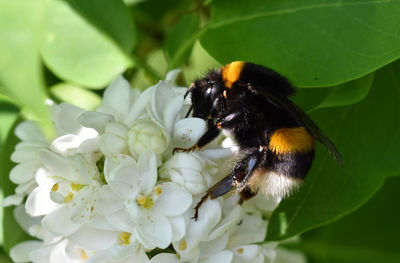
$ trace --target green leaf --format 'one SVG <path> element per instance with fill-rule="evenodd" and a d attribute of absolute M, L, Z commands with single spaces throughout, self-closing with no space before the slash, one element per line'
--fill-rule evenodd
<path fill-rule="evenodd" d="M 207 30 L 201 38 L 201 43 L 208 52 L 216 59 L 223 64 L 237 60 L 249 61 L 270 67 L 289 77 L 298 86 L 316 87 L 337 85 L 360 77 L 381 67 L 395 60 L 400 57 L 400 39 L 398 30 L 400 11 L 400 0 L 394 0 L 305 0 L 301 1 L 287 0 L 256 0 L 252 1 L 230 0 L 221 0 L 211 2 L 212 12 L 212 17 Z"/>
<path fill-rule="evenodd" d="M 64 80 L 92 88 L 102 88 L 128 67 L 132 66 L 130 54 L 135 42 L 135 31 L 127 10 L 120 1 L 72 1 L 71 5 L 61 0 L 52 0 L 48 2 L 43 29 L 42 39 L 40 47 L 41 54 L 48 68 L 56 75 Z"/>
<path fill-rule="evenodd" d="M 199 78 L 205 73 L 211 69 L 218 68 L 222 66 L 212 58 L 203 48 L 197 40 L 193 47 L 193 49 L 188 62 L 183 69 L 183 72 L 186 84 L 189 84 L 195 80 L 193 79 Z"/>
<path fill-rule="evenodd" d="M 3 263 L 12 263 L 12 260 L 7 256 L 9 255 L 7 255 L 3 252 L 1 253 L 0 254 L 0 262 Z"/>
<path fill-rule="evenodd" d="M 367 97 L 360 102 L 350 106 L 317 110 L 311 116 L 334 142 L 344 158 L 344 167 L 342 167 L 331 158 L 324 147 L 317 147 L 316 159 L 310 172 L 300 190 L 289 198 L 284 200 L 274 212 L 271 218 L 267 236 L 267 240 L 279 240 L 293 236 L 320 225 L 326 224 L 347 214 L 358 208 L 370 198 L 382 185 L 386 176 L 400 174 L 400 163 L 398 159 L 398 150 L 400 146 L 400 79 L 400 63 L 396 62 L 376 72 L 372 87 Z"/>
<path fill-rule="evenodd" d="M 116 44 L 120 46 L 124 51 L 131 52 L 136 44 L 136 31 L 128 9 L 121 0 L 110 1 L 102 0 L 103 1 L 95 0 L 87 0 L 83 1 L 79 0 L 64 0 L 70 4 L 72 8 L 88 21 L 94 25 L 97 29 L 114 40 Z"/>
<path fill-rule="evenodd" d="M 13 132 L 10 132 L 6 140 L 2 145 L 0 149 L 0 174 L 3 188 L 3 192 L 4 196 L 14 194 L 14 190 L 15 186 L 9 179 L 9 174 L 11 170 L 15 164 L 11 162 L 10 157 L 14 150 L 15 146 L 19 141 Z M 12 246 L 22 241 L 27 240 L 32 238 L 24 232 L 15 220 L 13 214 L 14 207 L 3 207 L 3 220 L 2 224 L 3 230 L 3 248 L 8 253 Z M 13 131 L 20 120 L 17 120 L 12 128 Z"/>
<path fill-rule="evenodd" d="M 7 136 L 11 129 L 11 128 L 18 117 L 19 111 L 19 109 L 15 106 L 14 105 L 4 101 L 0 98 L 0 145 Z"/>
<path fill-rule="evenodd" d="M 73 84 L 65 83 L 60 83 L 50 87 L 50 93 L 54 96 L 60 100 L 74 105 L 82 108 L 86 110 L 93 110 L 97 108 L 97 107 L 101 105 L 102 101 L 101 97 L 95 93 L 89 90 L 84 89 L 81 87 Z"/>
<path fill-rule="evenodd" d="M 312 262 L 326 263 L 330 262 L 335 263 L 390 263 L 400 262 L 400 244 L 398 241 L 400 234 L 400 210 L 395 208 L 398 206 L 400 183 L 400 177 L 395 178 L 388 178 L 383 186 L 376 195 L 367 202 L 363 207 L 351 214 L 329 225 L 313 230 L 302 235 L 301 241 L 296 246 L 296 248 L 305 251 Z"/>
<path fill-rule="evenodd" d="M 199 29 L 199 24 L 197 14 L 192 13 L 181 17 L 179 21 L 174 25 L 168 33 L 165 46 L 167 56 L 169 63 L 169 68 L 174 69 L 178 67 L 187 60 L 190 55 L 193 46 L 198 36 Z"/>
<path fill-rule="evenodd" d="M 337 86 L 331 89 L 330 93 L 328 95 L 314 110 L 321 108 L 349 105 L 356 103 L 362 100 L 368 93 L 373 81 L 374 74 L 371 73 L 366 76 Z"/>
<path fill-rule="evenodd" d="M 42 74 L 42 69 L 36 43 L 35 35 L 40 19 L 42 11 L 42 1 L 38 1 L 20 0 L 16 1 L 0 0 L 0 11 L 1 9 L 0 21 L 0 92 L 8 97 L 20 107 L 25 109 L 33 114 L 36 119 L 40 120 L 50 134 L 51 126 L 50 115 L 48 110 L 44 103 L 46 98 L 45 87 Z"/>

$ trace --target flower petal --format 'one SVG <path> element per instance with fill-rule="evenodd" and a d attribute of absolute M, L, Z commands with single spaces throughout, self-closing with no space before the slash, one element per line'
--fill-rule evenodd
<path fill-rule="evenodd" d="M 235 259 L 234 262 L 253 263 L 263 263 L 264 261 L 264 257 L 262 249 L 262 247 L 257 245 L 247 245 L 239 247 L 238 247 L 233 250 Z"/>
<path fill-rule="evenodd" d="M 111 114 L 99 112 L 94 112 L 89 111 L 85 112 L 79 116 L 79 121 L 83 126 L 95 129 L 99 134 L 103 134 L 105 130 L 105 128 L 107 124 L 115 121 L 115 118 Z"/>
<path fill-rule="evenodd" d="M 41 187 L 37 187 L 30 193 L 26 201 L 25 206 L 26 211 L 29 215 L 33 216 L 37 216 L 44 215 L 50 213 L 56 209 L 59 205 L 51 200 L 50 197 L 50 189 L 45 188 Z"/>
<path fill-rule="evenodd" d="M 47 143 L 47 140 L 42 132 L 40 131 L 39 126 L 36 122 L 30 121 L 26 121 L 19 123 L 15 130 L 15 133 L 17 137 L 23 141 L 29 141 Z"/>
<path fill-rule="evenodd" d="M 252 243 L 259 242 L 263 241 L 265 239 L 267 222 L 262 219 L 262 215 L 258 210 L 246 208 L 242 220 L 242 224 L 236 227 L 234 234 L 230 237 L 229 247 L 232 248 Z"/>
<path fill-rule="evenodd" d="M 144 220 L 140 222 L 136 230 L 138 234 L 138 238 L 144 246 L 146 248 L 151 249 L 155 247 L 164 248 L 168 247 L 172 240 L 172 230 L 171 225 L 166 217 L 160 214 L 156 213 L 148 212 L 147 215 L 143 213 L 143 218 Z"/>
<path fill-rule="evenodd" d="M 13 210 L 13 213 L 14 217 L 18 223 L 24 230 L 24 231 L 29 233 L 29 230 L 32 226 L 41 224 L 41 218 L 39 217 L 32 217 L 27 214 L 23 205 L 20 205 Z"/>
<path fill-rule="evenodd" d="M 223 263 L 231 263 L 233 258 L 233 253 L 230 251 L 228 251 L 224 250 L 226 251 L 222 251 L 212 256 L 207 259 L 197 261 L 200 263 L 216 263 L 214 262 Z"/>
<path fill-rule="evenodd" d="M 156 88 L 156 86 L 152 86 L 143 91 L 135 102 L 132 106 L 126 118 L 125 124 L 126 124 L 129 128 L 132 123 L 132 122 L 140 117 L 145 113 L 146 109 L 150 102 L 150 100 L 154 93 Z"/>
<path fill-rule="evenodd" d="M 50 231 L 56 235 L 63 235 L 63 236 L 71 234 L 78 230 L 81 226 L 77 224 L 73 224 L 70 219 L 71 215 L 71 214 L 70 210 L 68 206 L 62 206 L 60 208 L 45 216 L 42 221 L 43 226 L 44 226 L 50 230 Z"/>
<path fill-rule="evenodd" d="M 82 127 L 80 123 L 78 122 L 78 118 L 85 110 L 71 104 L 66 103 L 62 103 L 54 107 L 54 117 L 53 117 L 57 130 L 61 132 L 61 135 L 68 134 L 78 134 L 80 130 Z"/>
<path fill-rule="evenodd" d="M 171 89 L 167 83 L 163 81 L 159 81 L 156 86 L 155 92 L 151 98 L 150 103 L 147 108 L 147 112 L 151 119 L 155 122 L 159 124 L 163 125 L 163 113 L 168 104 L 168 103 L 170 99 L 174 94 L 173 90 Z"/>
<path fill-rule="evenodd" d="M 112 214 L 106 218 L 109 223 L 122 232 L 126 232 L 130 233 L 134 232 L 135 223 L 134 225 L 134 223 L 125 211 L 121 209 L 116 212 Z"/>
<path fill-rule="evenodd" d="M 164 109 L 162 117 L 163 123 L 164 126 L 169 133 L 170 135 L 172 132 L 173 127 L 176 119 L 182 108 L 184 100 L 182 95 L 176 95 L 175 96 L 168 100 L 168 103 L 166 108 Z"/>
<path fill-rule="evenodd" d="M 112 262 L 131 263 L 145 263 L 149 261 L 149 260 L 142 246 L 136 242 L 132 243 L 127 246 L 124 246 L 116 245 L 107 250 L 110 258 Z"/>
<path fill-rule="evenodd" d="M 100 250 L 107 249 L 116 244 L 119 232 L 113 231 L 108 231 L 95 228 L 88 225 L 84 224 L 79 230 L 68 236 L 68 239 L 76 244 L 86 250 Z"/>
<path fill-rule="evenodd" d="M 151 259 L 149 263 L 180 263 L 180 261 L 177 256 L 178 255 L 167 253 L 160 253 L 162 254 L 158 254 Z"/>
<path fill-rule="evenodd" d="M 86 186 L 81 189 L 69 203 L 71 211 L 71 222 L 75 224 L 82 224 L 88 221 L 91 215 L 93 208 L 94 194 L 93 189 L 90 188 L 92 187 Z"/>
<path fill-rule="evenodd" d="M 25 195 L 33 191 L 37 186 L 37 184 L 35 180 L 31 180 L 26 183 L 20 184 L 15 188 L 15 193 L 19 195 Z"/>
<path fill-rule="evenodd" d="M 15 166 L 10 172 L 10 179 L 13 183 L 17 184 L 21 184 L 33 179 L 36 172 L 39 167 L 39 163 L 36 161 L 29 161 L 31 162 L 27 162 L 21 163 Z"/>
<path fill-rule="evenodd" d="M 179 216 L 175 217 L 169 217 L 168 219 L 170 222 L 172 229 L 173 234 L 172 241 L 173 242 L 175 242 L 183 238 L 186 232 L 186 223 L 183 217 L 184 216 Z"/>
<path fill-rule="evenodd" d="M 68 240 L 64 239 L 54 246 L 54 247 L 50 253 L 50 257 L 49 261 L 52 263 L 52 262 L 63 263 L 78 263 L 78 260 L 74 260 L 70 257 L 72 256 L 68 254 L 67 251 Z"/>
<path fill-rule="evenodd" d="M 120 137 L 113 134 L 110 134 L 106 133 L 101 136 L 100 141 L 100 148 L 103 154 L 111 157 L 115 156 L 119 154 L 123 154 L 128 152 L 128 144 L 126 139 Z"/>
<path fill-rule="evenodd" d="M 188 252 L 198 245 L 200 241 L 207 241 L 209 232 L 216 226 L 219 221 L 221 217 L 221 206 L 218 200 L 208 200 L 200 207 L 199 212 L 199 216 L 197 221 L 191 220 L 190 221 L 184 241 L 185 241 L 187 246 Z M 190 219 L 194 212 L 189 210 L 188 212 Z"/>
<path fill-rule="evenodd" d="M 10 252 L 10 256 L 13 261 L 18 263 L 21 262 L 30 262 L 31 260 L 29 257 L 29 253 L 33 250 L 40 248 L 44 244 L 40 241 L 27 241 L 19 243 L 11 248 Z"/>
<path fill-rule="evenodd" d="M 225 249 L 229 239 L 227 234 L 225 234 L 213 240 L 205 242 L 201 242 L 199 245 L 200 253 L 200 259 L 206 259 L 224 250 Z"/>
<path fill-rule="evenodd" d="M 114 169 L 110 174 L 108 178 L 108 182 L 112 190 L 120 197 L 124 200 L 128 200 L 136 198 L 140 190 L 140 184 L 141 182 L 140 177 L 141 175 L 136 165 L 127 163 L 128 164 L 121 164 Z"/>
<path fill-rule="evenodd" d="M 173 168 L 180 169 L 203 170 L 203 164 L 204 164 L 196 154 L 197 153 L 176 153 L 167 161 L 161 169 L 162 172 L 165 169 L 175 169 Z"/>
<path fill-rule="evenodd" d="M 186 118 L 176 122 L 173 128 L 173 141 L 176 145 L 176 147 L 189 147 L 196 143 L 201 136 L 205 133 L 206 127 L 205 121 L 199 118 Z"/>
<path fill-rule="evenodd" d="M 209 235 L 210 240 L 214 239 L 218 237 L 230 229 L 234 225 L 239 223 L 242 213 L 242 208 L 240 205 L 236 205 L 223 219 L 212 231 Z"/>
<path fill-rule="evenodd" d="M 111 231 L 115 231 L 119 232 L 119 230 L 110 223 L 106 218 L 102 216 L 97 215 L 93 217 L 88 224 L 93 227 L 98 229 Z"/>
<path fill-rule="evenodd" d="M 74 181 L 77 180 L 78 176 L 75 165 L 74 164 L 71 160 L 61 155 L 49 150 L 42 150 L 39 152 L 39 156 L 44 166 L 54 174 L 55 174 L 60 177 L 62 177 L 70 181 Z"/>
<path fill-rule="evenodd" d="M 97 110 L 101 112 L 105 108 L 111 109 L 113 114 L 118 121 L 124 121 L 127 112 L 129 111 L 131 99 L 130 98 L 131 89 L 130 85 L 127 80 L 120 76 L 113 81 L 111 83 L 106 89 L 103 96 L 103 102 L 102 106 Z M 107 111 L 106 111 L 106 113 L 112 113 Z"/>
<path fill-rule="evenodd" d="M 175 83 L 177 78 L 181 71 L 181 69 L 175 69 L 170 71 L 166 74 L 165 80 L 167 83 L 168 81 L 171 86 L 175 86 Z"/>
<path fill-rule="evenodd" d="M 164 183 L 157 186 L 161 188 L 162 193 L 158 197 L 152 209 L 158 213 L 168 216 L 175 216 L 183 214 L 190 206 L 192 203 L 192 197 L 190 193 L 186 191 L 183 187 L 178 186 L 177 184 L 171 183 Z"/>
<path fill-rule="evenodd" d="M 101 215 L 106 216 L 111 214 L 123 208 L 124 204 L 123 200 L 113 191 L 109 185 L 103 185 L 97 193 L 96 197 L 96 201 L 94 205 L 94 207 L 95 211 Z"/>
<path fill-rule="evenodd" d="M 218 148 L 216 149 L 205 149 L 202 153 L 203 156 L 208 158 L 212 160 L 220 159 L 222 158 L 226 158 L 234 156 L 235 150 L 234 148 L 226 148 L 220 149 L 222 148 Z"/>
<path fill-rule="evenodd" d="M 21 204 L 23 200 L 23 195 L 20 195 L 16 194 L 14 195 L 10 195 L 3 199 L 3 201 L 2 206 L 4 207 L 13 206 L 17 206 Z"/>
<path fill-rule="evenodd" d="M 15 150 L 11 155 L 10 159 L 14 162 L 18 163 L 27 162 L 31 161 L 38 160 L 37 154 L 40 149 L 48 147 L 48 143 L 38 142 L 31 142 L 23 141 L 16 145 Z"/>
<path fill-rule="evenodd" d="M 157 181 L 157 159 L 155 153 L 151 151 L 146 151 L 140 155 L 138 162 L 139 173 L 141 180 L 141 193 L 145 195 L 149 195 L 152 191 Z"/>

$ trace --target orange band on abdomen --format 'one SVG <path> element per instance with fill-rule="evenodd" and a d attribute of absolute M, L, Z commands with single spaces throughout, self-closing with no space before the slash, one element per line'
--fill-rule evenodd
<path fill-rule="evenodd" d="M 303 127 L 296 127 L 292 128 L 281 128 L 275 131 L 270 138 L 269 149 L 273 151 L 278 154 L 283 154 L 294 153 L 298 152 L 303 153 L 309 152 L 315 149 L 315 140 L 313 136 Z"/>

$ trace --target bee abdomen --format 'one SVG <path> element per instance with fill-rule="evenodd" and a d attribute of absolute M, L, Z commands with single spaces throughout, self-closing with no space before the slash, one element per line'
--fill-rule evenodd
<path fill-rule="evenodd" d="M 299 187 L 302 183 L 302 179 L 298 178 L 290 177 L 272 170 L 258 169 L 249 180 L 248 184 L 250 191 L 256 193 L 258 192 L 266 196 L 279 197 L 284 197 L 288 196 L 291 192 Z"/>

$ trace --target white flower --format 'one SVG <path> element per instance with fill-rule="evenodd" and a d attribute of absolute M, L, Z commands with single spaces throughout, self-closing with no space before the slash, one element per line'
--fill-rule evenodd
<path fill-rule="evenodd" d="M 203 193 L 211 186 L 212 182 L 213 175 L 215 175 L 217 171 L 217 167 L 216 163 L 210 160 L 200 153 L 194 152 L 189 153 L 177 153 L 170 158 L 160 169 L 160 174 L 161 178 L 168 179 L 182 186 L 193 195 L 198 195 Z"/>
<path fill-rule="evenodd" d="M 148 150 L 151 150 L 157 154 L 162 154 L 167 148 L 169 144 L 169 136 L 165 128 L 161 126 L 150 120 L 142 119 L 138 119 L 133 122 L 128 132 L 128 143 L 130 151 L 133 156 L 137 156 Z"/>
<path fill-rule="evenodd" d="M 18 184 L 17 188 L 15 190 L 16 194 L 6 197 L 3 202 L 3 206 L 17 205 L 21 204 L 24 197 L 28 194 L 36 187 L 35 176 L 41 164 L 39 159 L 38 152 L 42 149 L 46 148 L 49 144 L 45 137 L 38 128 L 36 123 L 29 121 L 25 121 L 18 125 L 15 131 L 16 136 L 22 140 L 16 146 L 15 150 L 11 156 L 11 160 L 18 164 L 10 171 L 10 179 L 13 183 Z"/>
<path fill-rule="evenodd" d="M 155 153 L 148 151 L 140 155 L 138 162 L 128 156 L 120 157 L 119 164 L 111 164 L 107 163 L 106 166 L 115 166 L 106 173 L 107 186 L 102 187 L 95 208 L 101 215 L 105 216 L 112 225 L 121 230 L 133 234 L 145 248 L 152 249 L 156 247 L 165 248 L 173 241 L 175 236 L 181 237 L 181 231 L 175 231 L 174 221 L 187 210 L 192 203 L 192 198 L 190 194 L 176 184 L 167 182 L 156 184 L 157 180 L 157 166 Z M 113 204 L 110 210 L 110 202 Z"/>

